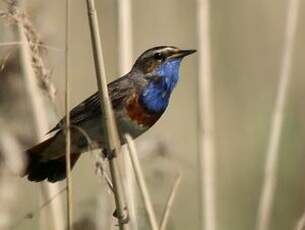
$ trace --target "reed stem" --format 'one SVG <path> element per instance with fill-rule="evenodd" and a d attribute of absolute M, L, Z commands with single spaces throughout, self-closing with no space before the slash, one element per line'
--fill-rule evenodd
<path fill-rule="evenodd" d="M 25 83 L 26 91 L 28 95 L 32 112 L 33 120 L 34 124 L 33 126 L 37 141 L 41 141 L 48 128 L 47 123 L 47 116 L 41 94 L 39 90 L 35 73 L 31 62 L 32 58 L 31 53 L 29 42 L 26 37 L 24 29 L 22 23 L 19 21 L 17 24 L 18 34 L 21 44 L 20 48 L 21 56 L 20 54 L 21 66 Z M 49 218 L 53 224 L 53 230 L 60 230 L 64 228 L 64 224 L 61 203 L 61 201 L 57 201 L 52 203 L 49 207 L 49 213 L 42 213 L 43 217 L 49 216 Z M 42 199 L 47 200 L 52 194 L 58 190 L 58 186 L 56 184 L 40 183 L 40 192 Z M 44 229 L 48 229 L 44 220 L 41 224 Z"/>
<path fill-rule="evenodd" d="M 112 107 L 108 92 L 102 48 L 100 35 L 97 15 L 94 0 L 87 0 L 87 6 L 89 21 L 89 23 L 92 45 L 95 67 L 98 89 L 99 89 L 100 103 L 102 115 L 101 118 L 101 126 L 104 127 L 104 130 L 106 138 L 106 148 L 108 156 L 109 165 L 113 186 L 118 222 L 120 229 L 125 229 L 125 225 L 127 214 L 125 211 L 125 206 L 124 195 L 119 167 L 118 162 L 116 157 L 119 153 L 120 150 L 119 145 L 118 133 L 113 114 Z"/>
<path fill-rule="evenodd" d="M 176 179 L 169 196 L 167 202 L 164 212 L 162 217 L 160 226 L 159 230 L 166 230 L 166 228 L 168 221 L 171 209 L 179 187 L 181 180 L 181 174 L 179 173 Z"/>
<path fill-rule="evenodd" d="M 210 230 L 217 230 L 216 221 L 215 189 L 216 180 L 215 173 L 215 139 L 213 97 L 213 89 L 211 67 L 210 40 L 210 30 L 209 26 L 210 20 L 209 10 L 210 12 L 209 0 L 198 0 L 198 44 L 199 64 L 198 62 L 199 70 L 198 88 L 199 98 L 198 96 L 199 104 L 198 114 L 199 118 L 199 164 L 201 181 L 200 186 L 201 184 L 201 229 Z"/>
<path fill-rule="evenodd" d="M 280 73 L 278 86 L 276 99 L 273 110 L 271 121 L 269 140 L 267 150 L 263 183 L 259 205 L 257 218 L 256 229 L 259 230 L 268 230 L 269 226 L 277 178 L 277 170 L 279 154 L 279 148 L 284 116 L 284 111 L 287 99 L 289 84 L 291 76 L 291 69 L 295 37 L 298 19 L 298 12 L 300 1 L 298 0 L 290 0 L 288 3 L 288 9 L 284 34 L 284 40 L 282 56 Z"/>
<path fill-rule="evenodd" d="M 127 73 L 132 65 L 132 53 L 133 47 L 132 40 L 133 42 L 132 30 L 132 11 L 131 0 L 118 0 L 118 51 L 119 75 L 122 76 Z M 129 214 L 130 220 L 128 227 L 133 230 L 137 230 L 138 228 L 137 215 L 136 211 L 137 207 L 137 191 L 135 188 L 135 182 L 131 163 L 127 153 L 125 155 L 125 148 L 123 148 L 124 154 L 121 154 L 124 165 L 124 173 L 123 177 L 126 194 L 126 200 L 128 207 Z"/>
<path fill-rule="evenodd" d="M 150 196 L 147 187 L 142 170 L 140 164 L 137 153 L 135 145 L 130 135 L 128 133 L 125 137 L 127 143 L 128 149 L 129 154 L 135 174 L 138 185 L 140 189 L 142 198 L 144 202 L 146 213 L 147 213 L 151 229 L 154 230 L 159 230 L 155 213 L 152 205 Z"/>
<path fill-rule="evenodd" d="M 69 102 L 70 94 L 69 61 L 69 46 L 70 12 L 70 0 L 66 0 L 66 17 L 65 40 L 65 119 L 66 117 L 65 122 L 66 123 L 65 127 L 66 149 L 66 187 L 67 185 L 66 199 L 67 205 L 66 203 L 67 211 L 67 229 L 70 230 L 72 229 L 73 217 L 72 213 L 73 209 L 72 202 L 72 186 L 71 165 L 71 161 L 70 157 L 71 151 L 71 140 L 70 117 L 70 106 Z"/>

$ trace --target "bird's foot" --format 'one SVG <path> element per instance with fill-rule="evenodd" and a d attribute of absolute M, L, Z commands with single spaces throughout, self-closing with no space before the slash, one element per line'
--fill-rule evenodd
<path fill-rule="evenodd" d="M 115 150 L 113 150 L 103 149 L 102 152 L 104 157 L 108 159 L 109 160 L 111 160 L 116 157 Z"/>
<path fill-rule="evenodd" d="M 127 209 L 127 207 L 124 207 L 123 213 L 119 216 L 117 209 L 113 212 L 113 216 L 118 219 L 119 224 L 127 224 L 129 221 L 129 217 Z"/>

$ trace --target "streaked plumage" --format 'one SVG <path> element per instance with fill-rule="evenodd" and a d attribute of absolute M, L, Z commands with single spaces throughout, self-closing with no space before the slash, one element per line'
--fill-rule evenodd
<path fill-rule="evenodd" d="M 193 50 L 181 50 L 175 47 L 166 46 L 152 48 L 146 51 L 137 59 L 130 72 L 124 76 L 112 82 L 108 85 L 108 89 L 120 135 L 121 143 L 124 144 L 123 134 L 128 133 L 135 138 L 147 130 L 161 117 L 168 105 L 171 94 L 179 78 L 179 69 L 180 63 L 183 57 L 196 51 Z M 50 131 L 55 133 L 53 137 L 32 148 L 27 151 L 29 158 L 29 164 L 26 173 L 30 181 L 40 181 L 46 179 L 51 182 L 55 182 L 64 179 L 66 175 L 65 168 L 65 137 L 62 129 L 64 118 Z M 72 165 L 74 165 L 81 153 L 86 152 L 88 148 L 87 140 L 79 130 L 72 127 L 78 127 L 85 131 L 92 141 L 94 148 L 103 148 L 105 137 L 104 130 L 101 124 L 101 114 L 98 94 L 95 93 L 76 107 L 70 112 L 71 124 L 71 155 Z"/>

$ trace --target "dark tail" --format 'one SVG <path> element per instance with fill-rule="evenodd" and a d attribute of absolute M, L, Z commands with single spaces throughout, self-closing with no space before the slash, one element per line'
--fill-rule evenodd
<path fill-rule="evenodd" d="M 64 155 L 56 159 L 46 160 L 44 159 L 42 160 L 41 154 L 44 150 L 53 140 L 53 137 L 43 142 L 26 151 L 26 155 L 28 156 L 28 164 L 26 172 L 24 176 L 28 175 L 27 176 L 28 180 L 35 182 L 39 182 L 45 180 L 45 179 L 53 183 L 62 180 L 66 178 L 66 156 Z M 78 159 L 80 154 L 71 153 L 70 158 L 71 156 L 71 167 L 73 167 Z"/>

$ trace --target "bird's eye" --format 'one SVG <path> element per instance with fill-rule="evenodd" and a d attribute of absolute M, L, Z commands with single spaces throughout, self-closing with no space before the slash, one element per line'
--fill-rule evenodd
<path fill-rule="evenodd" d="M 161 60 L 165 59 L 164 55 L 161 53 L 156 53 L 155 52 L 154 57 L 156 60 Z"/>

